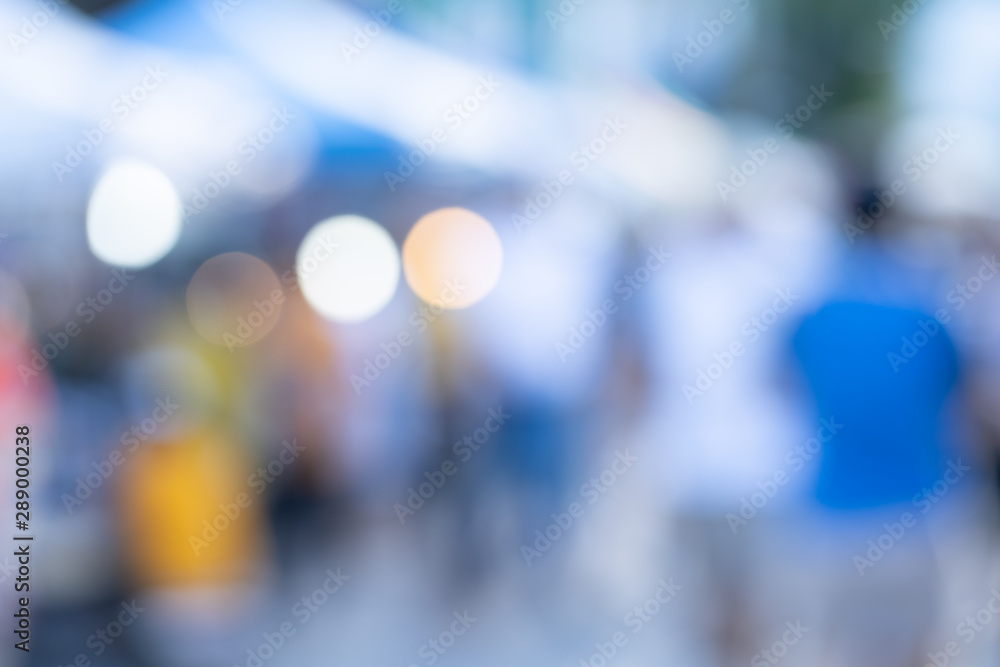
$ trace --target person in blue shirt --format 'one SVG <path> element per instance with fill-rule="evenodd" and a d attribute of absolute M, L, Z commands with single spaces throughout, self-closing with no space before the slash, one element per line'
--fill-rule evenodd
<path fill-rule="evenodd" d="M 967 469 L 953 447 L 956 430 L 950 403 L 960 379 L 960 358 L 944 324 L 951 320 L 946 303 L 935 301 L 937 277 L 907 263 L 908 253 L 900 252 L 886 218 L 863 233 L 849 236 L 852 242 L 829 297 L 799 325 L 790 343 L 817 415 L 840 425 L 837 436 L 821 448 L 812 495 L 818 506 L 808 523 L 815 560 L 820 566 L 813 578 L 818 589 L 813 598 L 822 609 L 816 633 L 828 659 L 857 666 L 906 667 L 927 662 L 925 638 L 932 634 L 939 604 L 940 572 L 928 526 L 934 519 L 920 502 L 921 495 L 957 477 L 959 485 Z"/>
<path fill-rule="evenodd" d="M 958 380 L 957 352 L 942 324 L 930 313 L 894 305 L 838 299 L 827 303 L 804 321 L 794 336 L 793 349 L 806 378 L 820 415 L 831 415 L 846 426 L 834 445 L 822 450 L 815 492 L 819 503 L 831 508 L 856 509 L 904 503 L 940 478 L 946 464 L 940 432 L 945 401 Z"/>

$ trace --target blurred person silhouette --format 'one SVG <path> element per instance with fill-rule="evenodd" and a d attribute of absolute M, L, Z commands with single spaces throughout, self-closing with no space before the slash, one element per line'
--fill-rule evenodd
<path fill-rule="evenodd" d="M 332 379 L 341 375 L 334 352 L 336 342 L 332 328 L 324 323 L 297 291 L 297 282 L 289 290 L 282 318 L 269 337 L 260 343 L 260 353 L 253 356 L 253 373 L 261 378 L 251 384 L 257 388 L 253 410 L 257 414 L 264 440 L 272 445 L 260 454 L 265 461 L 281 456 L 282 442 L 294 438 L 298 453 L 290 467 L 271 483 L 268 491 L 270 520 L 275 536 L 275 554 L 283 574 L 289 575 L 309 561 L 328 562 L 332 548 L 350 541 L 359 519 L 352 510 L 342 439 L 332 425 L 339 406 L 344 402 L 343 387 Z"/>
<path fill-rule="evenodd" d="M 179 335 L 172 339 L 168 333 L 165 345 L 155 344 L 127 360 L 124 373 L 125 387 L 132 405 L 146 408 L 132 410 L 140 427 L 136 445 L 116 475 L 116 512 L 118 517 L 126 588 L 134 591 L 149 617 L 147 641 L 157 663 L 165 665 L 212 665 L 236 656 L 248 624 L 260 613 L 260 585 L 267 570 L 268 543 L 266 539 L 263 501 L 247 483 L 254 468 L 245 438 L 232 414 L 241 396 L 240 366 L 225 349 Z M 148 405 L 158 406 L 151 414 Z"/>
<path fill-rule="evenodd" d="M 581 500 L 581 485 L 606 465 L 608 439 L 602 435 L 604 414 L 594 409 L 607 382 L 609 358 L 619 307 L 607 314 L 601 307 L 610 295 L 621 250 L 621 214 L 593 192 L 568 190 L 529 227 L 499 226 L 504 248 L 504 275 L 492 294 L 463 321 L 463 336 L 490 385 L 482 399 L 494 401 L 489 406 L 503 415 L 503 424 L 468 464 L 467 475 L 457 484 L 469 548 L 481 550 L 485 539 L 491 552 L 481 555 L 498 573 L 504 593 L 516 595 L 547 623 L 565 622 L 577 602 L 571 597 L 580 591 L 570 572 L 569 557 L 582 532 L 571 525 L 554 540 L 544 535 L 556 514 L 565 513 L 570 502 Z M 455 436 L 468 436 L 470 427 L 482 425 L 485 409 L 474 423 L 456 428 Z M 510 202 L 509 211 L 524 205 L 519 200 Z"/>
<path fill-rule="evenodd" d="M 803 320 L 792 338 L 793 352 L 809 390 L 817 417 L 837 422 L 843 430 L 820 450 L 813 494 L 818 507 L 814 521 L 819 562 L 818 626 L 825 660 L 830 664 L 914 667 L 925 663 L 923 643 L 933 629 L 940 595 L 939 574 L 925 515 L 950 486 L 968 481 L 970 467 L 955 452 L 959 432 L 948 404 L 960 377 L 959 355 L 945 327 L 947 308 L 935 308 L 932 291 L 938 277 L 916 266 L 899 241 L 900 221 L 887 216 L 876 220 L 866 216 L 844 227 L 851 242 L 830 294 L 820 308 Z M 870 211 L 877 201 L 873 192 L 860 201 L 857 210 Z"/>
<path fill-rule="evenodd" d="M 477 310 L 450 312 L 430 323 L 425 336 L 428 344 L 426 384 L 432 401 L 425 407 L 433 425 L 424 436 L 427 450 L 407 483 L 414 489 L 427 484 L 443 469 L 456 471 L 445 477 L 419 516 L 399 516 L 406 523 L 421 527 L 422 549 L 433 557 L 428 566 L 448 603 L 494 592 L 499 588 L 510 594 L 508 575 L 524 578 L 525 561 L 507 562 L 521 543 L 534 540 L 534 530 L 541 529 L 564 501 L 569 483 L 568 473 L 572 464 L 571 439 L 576 425 L 565 406 L 545 393 L 512 386 L 509 375 L 496 365 L 495 335 L 509 333 L 513 318 L 486 333 L 483 320 L 493 323 L 491 310 L 498 308 L 492 296 Z"/>
<path fill-rule="evenodd" d="M 686 588 L 664 635 L 672 663 L 706 665 L 745 664 L 776 633 L 780 637 L 795 597 L 794 585 L 776 579 L 786 571 L 788 531 L 783 518 L 800 496 L 800 484 L 789 474 L 777 481 L 787 467 L 783 455 L 806 438 L 805 424 L 779 377 L 784 345 L 799 312 L 819 288 L 829 227 L 815 210 L 798 205 L 782 191 L 760 199 L 761 204 L 704 214 L 670 241 L 676 252 L 648 293 L 646 330 L 652 388 L 646 416 L 642 452 L 665 519 L 665 573 Z M 783 658 L 791 665 L 795 653 Z"/>

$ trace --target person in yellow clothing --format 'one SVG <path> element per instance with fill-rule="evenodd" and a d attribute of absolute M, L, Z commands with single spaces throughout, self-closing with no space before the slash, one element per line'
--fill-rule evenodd
<path fill-rule="evenodd" d="M 247 394 L 247 361 L 191 335 L 177 313 L 168 313 L 156 330 L 159 335 L 123 363 L 124 389 L 139 411 L 159 400 L 168 401 L 177 408 L 130 452 L 115 476 L 115 513 L 118 528 L 123 587 L 135 595 L 149 622 L 136 627 L 135 638 L 161 664 L 171 667 L 207 667 L 226 663 L 241 650 L 245 628 L 255 624 L 268 607 L 267 583 L 271 568 L 272 544 L 265 517 L 267 499 L 250 485 L 257 458 L 253 447 L 254 429 L 246 415 L 255 412 Z"/>
<path fill-rule="evenodd" d="M 152 441 L 136 451 L 128 467 L 124 468 L 120 488 L 123 533 L 126 537 L 124 549 L 130 573 L 140 587 L 214 585 L 251 580 L 258 573 L 262 548 L 261 509 L 258 497 L 247 485 L 246 459 L 219 433 L 203 429 L 192 429 L 157 441 Z"/>
<path fill-rule="evenodd" d="M 137 589 L 217 587 L 252 583 L 259 578 L 266 550 L 263 499 L 247 485 L 254 457 L 245 425 L 245 366 L 223 349 L 192 335 L 182 312 L 168 311 L 162 315 L 157 338 L 127 361 L 127 388 L 143 405 L 165 398 L 177 405 L 167 420 L 131 452 L 118 474 L 117 512 L 127 575 Z"/>

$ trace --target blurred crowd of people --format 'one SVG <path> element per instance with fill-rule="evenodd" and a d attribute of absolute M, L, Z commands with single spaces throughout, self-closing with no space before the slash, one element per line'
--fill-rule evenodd
<path fill-rule="evenodd" d="M 82 224 L 91 190 L 87 165 L 53 198 L 51 175 L 0 165 L 10 199 L 3 216 L 34 211 L 38 224 L 10 222 L 0 240 L 0 343 L 3 428 L 31 424 L 38 556 L 33 597 L 37 642 L 26 664 L 176 667 L 338 664 L 739 665 L 988 666 L 1000 659 L 998 528 L 1000 472 L 1000 281 L 993 177 L 976 175 L 996 161 L 997 100 L 978 90 L 1000 60 L 972 24 L 1000 25 L 996 12 L 973 1 L 921 12 L 912 42 L 947 50 L 969 33 L 964 88 L 936 67 L 875 65 L 876 55 L 811 52 L 782 83 L 774 50 L 759 45 L 787 19 L 785 46 L 794 53 L 823 26 L 865 28 L 883 43 L 876 20 L 893 7 L 789 8 L 637 0 L 553 10 L 536 2 L 496 1 L 474 6 L 451 2 L 378 6 L 309 2 L 282 10 L 229 4 L 221 19 L 207 2 L 197 15 L 226 39 L 186 32 L 196 3 L 133 3 L 47 28 L 85 33 L 86 40 L 136 40 L 223 68 L 204 48 L 260 49 L 260 67 L 302 105 L 286 133 L 218 180 L 176 175 L 201 194 L 208 208 L 184 223 L 179 245 L 149 267 L 123 271 L 92 257 Z M 317 308 L 299 245 L 318 220 L 351 213 L 375 220 L 404 252 L 416 221 L 450 206 L 473 211 L 490 223 L 503 248 L 500 278 L 477 304 L 427 297 L 407 274 L 379 312 L 357 323 L 331 322 Z M 395 106 L 428 95 L 449 99 L 464 66 L 487 56 L 510 67 L 479 116 L 471 115 L 414 166 L 410 144 L 438 119 Z M 328 20 L 345 34 L 371 17 L 379 27 L 356 67 L 375 67 L 380 53 L 397 73 L 369 81 L 337 72 L 328 91 L 286 71 Z M 718 10 L 738 12 L 680 78 L 669 50 Z M 0 90 L 20 119 L 44 97 L 11 60 L 0 75 Z M 761 142 L 782 118 L 827 73 L 832 92 L 794 132 Z M 400 72 L 417 56 L 425 87 L 411 92 Z M 900 88 L 891 102 L 863 89 L 881 76 Z M 0 559 L 1 600 L 11 605 L 11 561 Z M 524 118 L 534 112 L 549 131 L 565 123 L 565 134 L 549 137 Z M 518 11 L 539 16 L 532 30 L 515 28 Z M 535 81 L 542 76 L 588 82 L 574 87 Z M 597 64 L 629 80 L 609 86 Z M 150 95 L 169 95 L 183 71 Z M 22 47 L 43 49 L 44 31 Z M 893 103 L 902 121 L 884 121 Z"/>

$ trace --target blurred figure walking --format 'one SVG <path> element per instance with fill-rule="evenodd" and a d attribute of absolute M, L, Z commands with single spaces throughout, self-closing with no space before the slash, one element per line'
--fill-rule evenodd
<path fill-rule="evenodd" d="M 817 416 L 835 419 L 843 428 L 835 440 L 821 447 L 814 493 L 820 538 L 816 543 L 822 573 L 815 580 L 821 590 L 819 611 L 825 664 L 889 667 L 913 667 L 923 664 L 924 642 L 934 625 L 939 593 L 939 576 L 924 515 L 932 505 L 921 497 L 931 489 L 963 483 L 970 469 L 943 439 L 948 401 L 959 379 L 959 363 L 956 350 L 943 324 L 945 310 L 931 306 L 928 275 L 906 265 L 895 240 L 882 222 L 857 238 L 839 272 L 839 283 L 823 305 L 803 321 L 794 335 L 793 350 L 811 393 Z"/>

